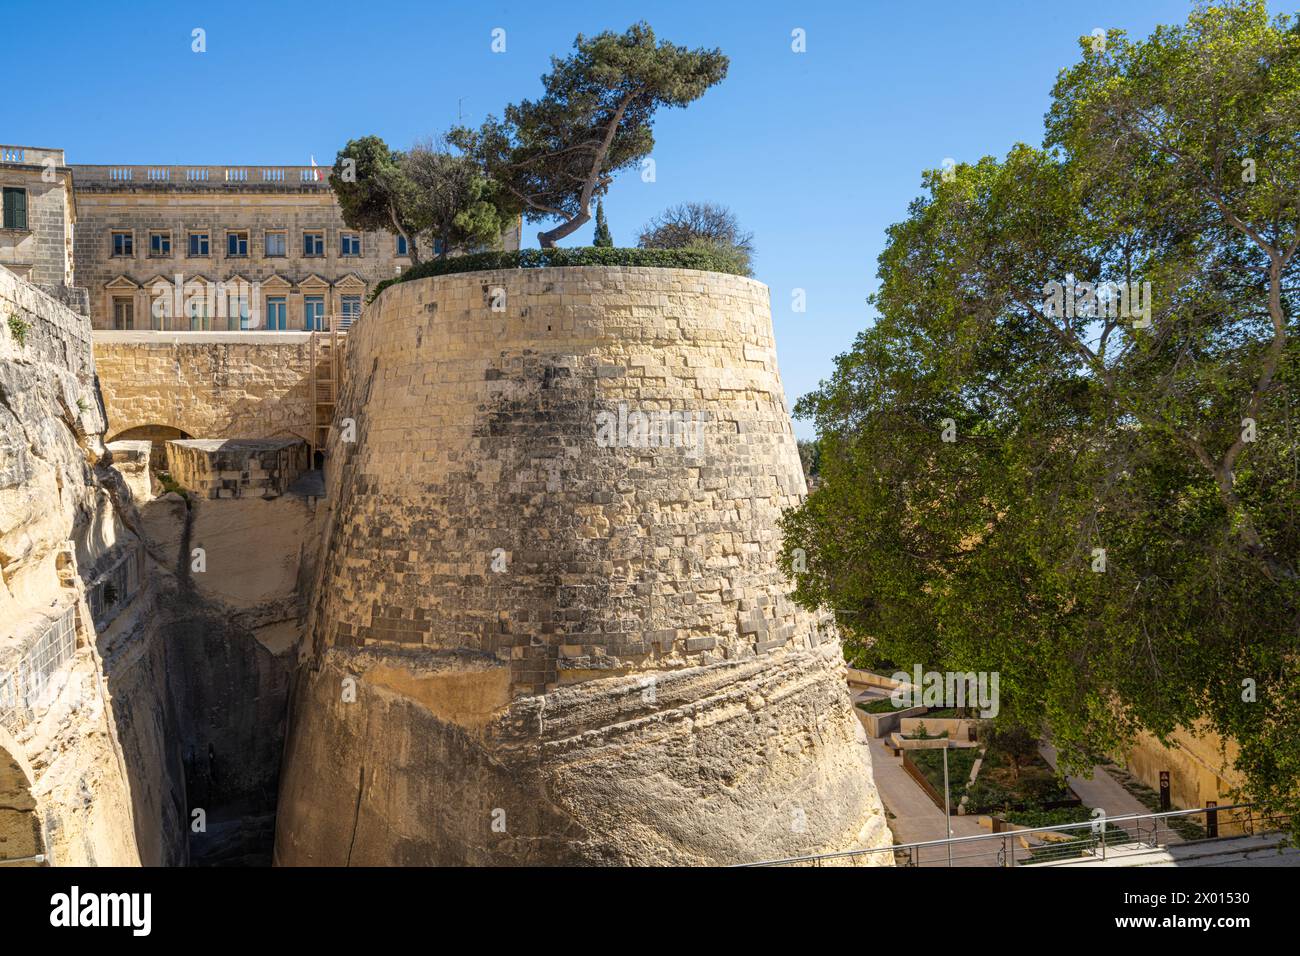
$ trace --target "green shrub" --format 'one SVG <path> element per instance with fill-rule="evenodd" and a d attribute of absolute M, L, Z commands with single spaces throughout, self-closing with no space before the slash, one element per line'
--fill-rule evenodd
<path fill-rule="evenodd" d="M 380 282 L 370 297 L 371 302 L 386 288 L 397 283 L 435 276 L 492 270 L 580 266 L 614 266 L 691 269 L 703 271 L 744 275 L 736 259 L 717 250 L 703 247 L 667 249 L 576 247 L 571 248 L 530 249 L 511 252 L 491 251 L 433 260 L 410 268 L 400 275 Z"/>
<path fill-rule="evenodd" d="M 28 324 L 17 315 L 11 313 L 8 318 L 8 327 L 12 336 L 19 347 L 24 346 L 26 335 L 30 328 Z"/>

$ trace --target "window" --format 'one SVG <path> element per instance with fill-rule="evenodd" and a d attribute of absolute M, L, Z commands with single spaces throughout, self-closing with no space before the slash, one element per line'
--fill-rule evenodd
<path fill-rule="evenodd" d="M 317 231 L 303 232 L 303 255 L 306 257 L 324 257 L 324 233 Z"/>
<path fill-rule="evenodd" d="M 247 231 L 232 231 L 227 233 L 227 257 L 237 257 L 242 258 L 248 256 L 249 235 Z"/>
<path fill-rule="evenodd" d="M 112 231 L 111 236 L 113 257 L 133 257 L 133 234 L 128 231 Z"/>
<path fill-rule="evenodd" d="M 23 230 L 27 230 L 27 192 L 24 188 L 10 187 L 3 187 L 3 228 Z"/>
<path fill-rule="evenodd" d="M 399 234 L 396 238 L 396 255 L 400 257 L 404 257 L 408 256 L 408 246 L 406 237 Z"/>
<path fill-rule="evenodd" d="M 133 300 L 129 298 L 114 298 L 112 302 L 113 308 L 113 329 L 118 330 L 130 330 L 134 329 L 133 312 Z"/>
<path fill-rule="evenodd" d="M 186 304 L 186 309 L 189 319 L 191 331 L 206 331 L 210 329 L 210 319 L 207 301 L 205 296 L 201 294 L 191 297 Z"/>
<path fill-rule="evenodd" d="M 265 236 L 265 257 L 285 257 L 287 254 L 287 237 L 285 232 L 267 232 Z"/>
<path fill-rule="evenodd" d="M 441 239 L 435 239 L 433 242 L 433 253 L 435 257 L 442 255 L 444 243 Z"/>
<path fill-rule="evenodd" d="M 149 255 L 152 257 L 166 257 L 171 255 L 171 234 L 168 232 L 151 232 L 149 238 Z"/>
<path fill-rule="evenodd" d="M 210 256 L 209 245 L 209 234 L 206 232 L 193 232 L 189 234 L 189 256 L 202 257 Z"/>
<path fill-rule="evenodd" d="M 285 297 L 272 297 L 267 299 L 266 312 L 266 329 L 271 330 L 286 330 L 286 321 L 287 313 Z"/>
<path fill-rule="evenodd" d="M 361 296 L 355 295 L 346 295 L 341 297 L 341 316 L 338 329 L 343 330 L 348 329 L 356 319 L 360 318 L 361 308 Z"/>
<path fill-rule="evenodd" d="M 359 257 L 361 254 L 361 238 L 359 234 L 355 233 L 342 233 L 340 236 L 341 243 L 340 254 L 344 257 Z"/>
<path fill-rule="evenodd" d="M 251 328 L 249 301 L 246 296 L 231 296 L 228 301 L 227 317 L 227 329 L 232 330 L 247 330 Z"/>
<path fill-rule="evenodd" d="M 324 314 L 324 296 L 304 296 L 305 328 L 308 331 L 325 331 Z"/>

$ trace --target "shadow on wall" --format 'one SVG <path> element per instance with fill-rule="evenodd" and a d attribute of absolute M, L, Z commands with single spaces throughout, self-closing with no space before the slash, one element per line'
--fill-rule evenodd
<path fill-rule="evenodd" d="M 0 865 L 18 865 L 35 866 L 40 864 L 34 861 L 18 864 L 7 863 L 44 853 L 39 817 L 36 811 L 36 803 L 31 791 L 31 775 L 20 757 L 21 751 L 4 729 L 0 727 Z"/>
<path fill-rule="evenodd" d="M 156 424 L 148 424 L 125 429 L 109 440 L 111 442 L 134 440 L 142 441 L 147 440 L 152 443 L 151 464 L 154 469 L 166 469 L 166 442 L 172 440 L 188 439 L 193 436 L 182 430 L 171 426 Z"/>

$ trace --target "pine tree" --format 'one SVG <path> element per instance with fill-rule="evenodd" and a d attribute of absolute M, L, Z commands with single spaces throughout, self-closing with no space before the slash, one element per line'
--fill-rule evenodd
<path fill-rule="evenodd" d="M 593 245 L 597 247 L 607 247 L 612 248 L 614 244 L 603 210 L 603 201 L 597 200 L 596 221 Z"/>

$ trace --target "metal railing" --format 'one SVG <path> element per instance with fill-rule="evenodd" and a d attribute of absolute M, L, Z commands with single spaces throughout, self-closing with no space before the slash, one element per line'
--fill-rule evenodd
<path fill-rule="evenodd" d="M 1280 832 L 1290 825 L 1290 817 L 1249 804 L 1234 804 L 1154 813 L 1101 817 L 1083 822 L 1024 828 L 1009 831 L 770 860 L 738 865 L 744 867 L 795 865 L 819 865 L 831 861 L 846 861 L 876 854 L 893 853 L 895 865 L 915 866 L 989 865 L 1012 867 L 1091 857 L 1102 860 L 1119 849 L 1155 849 L 1177 845 L 1202 845 L 1236 837 Z M 1171 820 L 1204 816 L 1206 837 L 1199 839 L 1171 839 Z M 1236 831 L 1218 836 L 1220 826 Z M 1034 845 L 1022 845 L 1037 835 Z"/>
<path fill-rule="evenodd" d="M 57 670 L 74 656 L 76 645 L 76 628 L 78 603 L 68 606 L 50 625 L 20 659 L 16 667 L 0 676 L 0 724 L 12 731 L 17 731 L 34 718 L 42 693 Z"/>
<path fill-rule="evenodd" d="M 87 589 L 86 596 L 92 619 L 98 631 L 102 631 L 116 616 L 118 612 L 129 604 L 139 590 L 145 550 L 141 545 L 130 549 L 104 574 Z"/>

